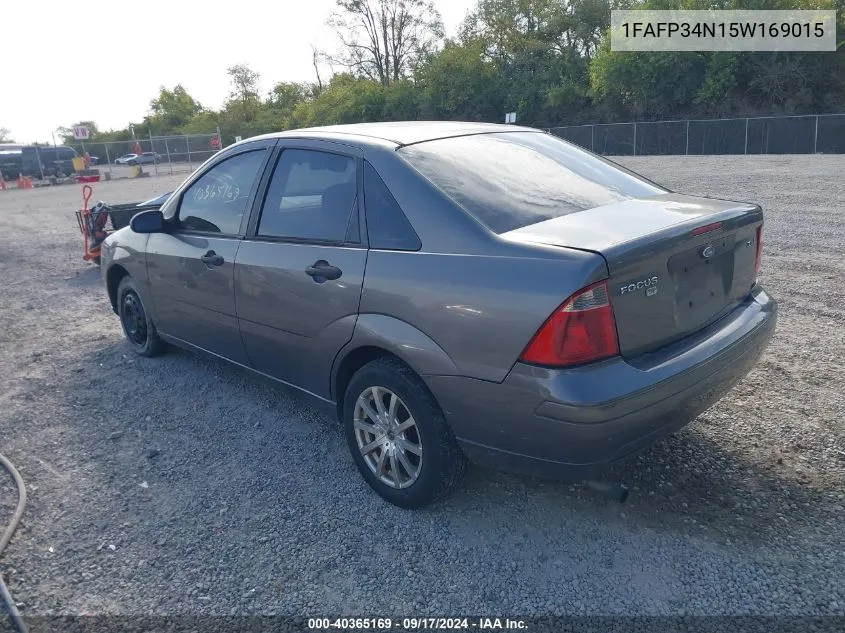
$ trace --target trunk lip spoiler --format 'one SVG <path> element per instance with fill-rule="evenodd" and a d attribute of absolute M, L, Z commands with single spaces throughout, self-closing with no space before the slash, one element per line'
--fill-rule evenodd
<path fill-rule="evenodd" d="M 533 243 L 585 251 L 601 255 L 609 260 L 621 250 L 630 250 L 642 245 L 682 238 L 699 239 L 704 243 L 717 232 L 729 232 L 750 224 L 763 223 L 763 212 L 760 205 L 748 203 L 737 203 L 736 206 L 713 212 L 705 217 L 696 217 L 670 224 L 651 232 L 635 235 L 628 239 L 615 241 L 609 240 L 603 244 L 595 244 L 579 245 L 576 238 L 569 243 L 565 243 L 554 234 L 544 235 L 540 232 L 530 231 L 532 225 L 502 234 L 498 237 L 507 241 L 525 244 Z M 692 235 L 694 228 L 720 223 L 718 228 L 708 232 Z"/>

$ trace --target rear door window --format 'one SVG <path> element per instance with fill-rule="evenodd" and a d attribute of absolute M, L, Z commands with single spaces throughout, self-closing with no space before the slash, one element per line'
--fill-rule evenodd
<path fill-rule="evenodd" d="M 257 236 L 301 240 L 329 242 L 359 241 L 357 210 L 357 160 L 350 156 L 306 149 L 286 149 L 281 153 L 269 184 L 257 230 Z"/>
<path fill-rule="evenodd" d="M 658 195 L 666 190 L 618 166 L 549 134 L 538 132 L 504 132 L 439 139 L 406 146 L 398 151 L 417 170 L 489 229 L 499 234 L 549 219 L 628 199 Z"/>

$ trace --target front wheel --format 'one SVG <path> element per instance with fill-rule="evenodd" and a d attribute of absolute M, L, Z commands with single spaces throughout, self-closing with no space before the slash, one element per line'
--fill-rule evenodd
<path fill-rule="evenodd" d="M 403 508 L 417 508 L 428 504 L 446 495 L 458 484 L 466 469 L 466 460 L 453 435 L 438 404 L 422 380 L 405 364 L 393 358 L 382 358 L 369 363 L 357 371 L 350 381 L 344 397 L 343 420 L 347 441 L 357 467 L 369 485 L 387 501 Z"/>
<path fill-rule="evenodd" d="M 121 281 L 118 287 L 117 298 L 118 312 L 123 330 L 128 342 L 136 353 L 143 356 L 151 357 L 159 355 L 164 352 L 166 345 L 158 335 L 154 323 L 147 313 L 134 280 L 127 275 Z"/>

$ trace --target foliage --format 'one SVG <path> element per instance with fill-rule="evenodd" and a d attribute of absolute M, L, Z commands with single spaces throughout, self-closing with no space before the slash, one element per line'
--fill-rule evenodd
<path fill-rule="evenodd" d="M 840 112 L 845 101 L 845 48 L 830 53 L 623 53 L 611 51 L 609 39 L 610 10 L 616 8 L 838 8 L 838 32 L 845 33 L 845 0 L 478 0 L 454 38 L 444 40 L 440 18 L 428 0 L 338 0 L 331 19 L 341 46 L 331 55 L 311 50 L 315 72 L 325 59 L 340 63 L 344 71 L 314 83 L 276 82 L 268 93 L 262 93 L 259 75 L 243 63 L 227 69 L 232 89 L 219 111 L 202 107 L 182 86 L 162 87 L 150 104 L 149 115 L 133 128 L 139 139 L 152 134 L 211 133 L 219 126 L 228 145 L 234 138 L 299 127 L 381 120 L 436 119 L 502 121 L 506 111 L 517 111 L 519 123 L 547 127 L 577 123 L 680 118 Z M 86 121 L 97 141 L 130 139 L 130 128 L 104 132 Z"/>
<path fill-rule="evenodd" d="M 430 0 L 336 0 L 337 8 L 328 22 L 334 29 L 340 44 L 339 52 L 332 58 L 346 68 L 348 72 L 362 76 L 385 86 L 397 82 L 417 67 L 420 61 L 435 48 L 443 36 L 442 20 Z"/>
<path fill-rule="evenodd" d="M 480 39 L 474 39 L 462 44 L 449 42 L 439 54 L 431 58 L 422 68 L 418 76 L 418 97 L 423 118 L 430 119 L 457 119 L 487 121 L 499 119 L 504 107 L 504 78 L 498 65 L 484 59 L 483 54 L 485 43 Z"/>
<path fill-rule="evenodd" d="M 159 96 L 151 101 L 149 123 L 154 127 L 159 127 L 171 129 L 181 127 L 187 124 L 196 116 L 204 110 L 201 104 L 190 96 L 182 85 L 178 84 L 171 91 L 163 86 L 160 89 Z"/>
<path fill-rule="evenodd" d="M 705 53 L 613 53 L 606 38 L 590 67 L 590 87 L 596 104 L 617 119 L 703 116 L 767 115 L 813 113 L 842 109 L 842 99 L 845 94 L 845 56 L 843 52 L 809 53 L 760 52 L 752 53 L 711 52 Z M 838 9 L 838 28 L 840 32 L 845 24 L 845 1 L 837 0 L 646 0 L 635 4 L 635 8 L 662 9 L 680 8 L 689 9 L 804 9 L 815 8 Z"/>
<path fill-rule="evenodd" d="M 10 143 L 14 142 L 11 136 L 11 132 L 8 128 L 0 127 L 0 143 Z"/>
<path fill-rule="evenodd" d="M 246 64 L 239 64 L 226 69 L 232 85 L 229 100 L 245 104 L 259 101 L 258 86 L 260 78 L 259 74 L 253 71 Z"/>

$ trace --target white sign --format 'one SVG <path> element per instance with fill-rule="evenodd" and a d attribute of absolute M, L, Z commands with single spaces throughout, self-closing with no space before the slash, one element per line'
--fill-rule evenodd
<path fill-rule="evenodd" d="M 81 126 L 75 126 L 73 129 L 73 135 L 76 140 L 88 140 L 90 135 L 89 127 Z"/>
<path fill-rule="evenodd" d="M 506 113 L 505 123 L 516 123 L 516 112 L 509 112 L 511 113 Z"/>
<path fill-rule="evenodd" d="M 242 136 L 236 136 L 235 138 L 235 142 L 240 142 L 242 140 Z"/>

